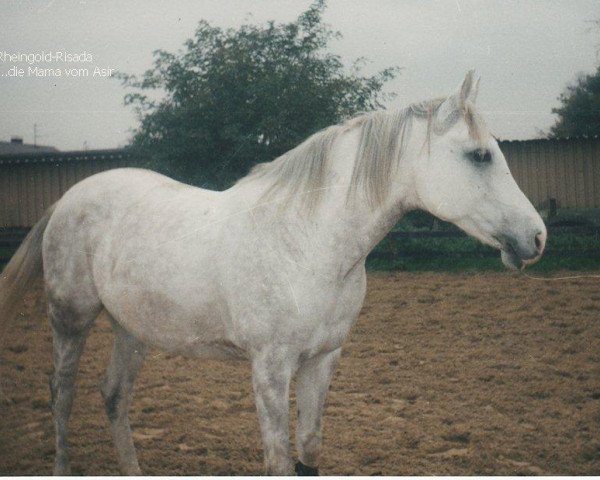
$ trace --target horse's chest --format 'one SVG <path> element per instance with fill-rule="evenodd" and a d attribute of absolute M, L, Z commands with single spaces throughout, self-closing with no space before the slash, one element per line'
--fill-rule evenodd
<path fill-rule="evenodd" d="M 352 326 L 358 317 L 364 300 L 366 285 L 364 276 L 359 273 L 342 284 L 334 285 L 323 285 L 318 288 L 311 288 L 302 295 L 298 294 L 296 310 L 287 323 L 289 330 L 289 335 L 284 334 L 280 336 L 292 344 L 296 343 L 297 348 L 309 355 L 336 350 L 342 346 Z M 281 319 L 274 319 L 276 329 L 280 325 Z"/>
<path fill-rule="evenodd" d="M 346 285 L 338 291 L 336 293 L 334 308 L 329 310 L 324 309 L 319 324 L 316 326 L 314 334 L 315 340 L 321 344 L 320 346 L 322 350 L 334 350 L 342 346 L 351 328 L 356 321 L 360 312 L 364 300 L 365 292 L 365 283 L 364 278 L 358 277 L 356 281 Z"/>

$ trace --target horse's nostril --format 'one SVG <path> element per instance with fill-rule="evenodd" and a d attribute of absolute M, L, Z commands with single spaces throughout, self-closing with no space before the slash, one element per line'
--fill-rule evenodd
<path fill-rule="evenodd" d="M 539 252 L 542 250 L 543 246 L 543 236 L 542 232 L 538 232 L 535 237 L 535 245 L 538 252 Z"/>

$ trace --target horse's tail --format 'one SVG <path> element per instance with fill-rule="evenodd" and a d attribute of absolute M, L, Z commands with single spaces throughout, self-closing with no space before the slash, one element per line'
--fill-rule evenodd
<path fill-rule="evenodd" d="M 42 273 L 42 241 L 45 230 L 54 210 L 54 204 L 46 211 L 41 220 L 34 225 L 4 269 L 0 277 L 0 327 L 4 325 L 15 316 L 18 303 L 23 297 L 34 279 Z M 1 327 L 0 331 L 5 330 Z"/>

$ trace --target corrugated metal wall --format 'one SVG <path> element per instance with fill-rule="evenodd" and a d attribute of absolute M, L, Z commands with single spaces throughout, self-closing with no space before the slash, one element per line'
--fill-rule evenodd
<path fill-rule="evenodd" d="M 538 206 L 550 198 L 556 199 L 558 208 L 600 208 L 600 138 L 578 138 L 576 139 L 539 140 L 500 142 L 500 146 L 507 160 L 513 176 L 521 188 L 534 205 Z"/>
<path fill-rule="evenodd" d="M 100 171 L 123 166 L 125 162 L 121 159 L 105 159 L 96 161 L 85 161 L 54 163 L 43 162 L 37 163 L 10 163 L 0 164 L 0 227 L 30 227 L 42 216 L 46 209 L 61 197 L 63 193 L 80 180 Z"/>

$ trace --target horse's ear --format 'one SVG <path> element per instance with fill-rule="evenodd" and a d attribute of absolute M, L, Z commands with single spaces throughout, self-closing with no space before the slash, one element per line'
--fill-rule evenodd
<path fill-rule="evenodd" d="M 460 109 L 463 109 L 467 101 L 474 103 L 476 99 L 479 81 L 475 82 L 474 80 L 475 74 L 475 70 L 470 70 L 466 75 L 460 87 L 459 92 L 457 96 Z"/>
<path fill-rule="evenodd" d="M 451 95 L 438 107 L 436 115 L 436 125 L 438 130 L 442 131 L 454 122 L 458 116 L 460 111 L 464 110 L 467 101 L 474 103 L 476 99 L 479 84 L 479 80 L 474 81 L 475 70 L 470 70 L 466 75 L 463 81 L 455 94 Z"/>
<path fill-rule="evenodd" d="M 451 125 L 452 125 L 458 116 L 459 112 L 459 107 L 458 98 L 456 94 L 448 96 L 444 101 L 438 108 L 436 112 L 435 121 L 436 130 L 443 131 L 447 129 Z"/>
<path fill-rule="evenodd" d="M 475 83 L 475 85 L 473 91 L 473 92 L 470 97 L 471 102 L 474 104 L 476 103 L 479 91 L 479 89 L 481 77 L 478 77 Z"/>

